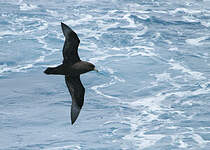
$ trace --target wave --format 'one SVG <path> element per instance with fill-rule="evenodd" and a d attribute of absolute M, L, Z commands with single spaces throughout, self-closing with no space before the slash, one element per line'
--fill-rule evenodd
<path fill-rule="evenodd" d="M 36 9 L 38 8 L 38 6 L 30 4 L 25 3 L 24 0 L 19 0 L 18 5 L 19 3 L 19 7 L 21 11 L 26 11 Z"/>
<path fill-rule="evenodd" d="M 174 61 L 172 58 L 169 63 L 171 65 L 170 69 L 177 70 L 179 70 L 183 72 L 184 73 L 186 73 L 192 76 L 190 77 L 198 80 L 203 80 L 207 78 L 203 75 L 203 73 L 195 71 L 190 70 L 190 69 L 185 67 L 179 63 Z"/>
<path fill-rule="evenodd" d="M 64 146 L 55 147 L 45 148 L 41 149 L 44 150 L 69 150 L 70 149 L 79 150 L 82 148 L 80 146 L 68 145 Z"/>
<path fill-rule="evenodd" d="M 5 64 L 1 65 L 0 66 L 0 75 L 4 74 L 2 73 L 13 72 L 26 72 L 27 70 L 32 68 L 33 66 L 33 64 L 28 64 L 13 66 L 9 66 Z"/>
<path fill-rule="evenodd" d="M 194 10 L 185 8 L 177 8 L 168 12 L 171 14 L 175 14 L 181 12 L 182 12 L 190 14 L 198 14 L 202 13 L 202 11 L 197 9 L 198 10 Z"/>
<path fill-rule="evenodd" d="M 168 136 L 169 133 L 170 138 L 174 139 L 172 142 L 175 140 L 179 143 L 178 148 L 186 148 L 190 145 L 184 140 L 186 136 L 185 133 L 188 135 L 187 137 L 191 138 L 198 143 L 201 147 L 205 147 L 208 142 L 207 140 L 203 139 L 200 135 L 195 133 L 194 128 L 190 132 L 187 128 L 185 132 L 182 132 L 184 130 L 182 126 L 173 122 L 178 120 L 177 119 L 173 120 L 173 117 L 177 116 L 177 117 L 181 117 L 181 120 L 191 120 L 194 114 L 189 115 L 184 113 L 182 109 L 184 107 L 179 108 L 164 104 L 163 102 L 167 100 L 167 103 L 169 103 L 169 98 L 172 96 L 177 96 L 176 101 L 172 102 L 180 105 L 189 105 L 192 110 L 192 104 L 202 103 L 200 105 L 204 104 L 200 101 L 199 102 L 195 101 L 191 101 L 190 103 L 185 103 L 191 100 L 182 101 L 183 98 L 207 94 L 210 92 L 210 89 L 206 86 L 194 91 L 178 91 L 176 92 L 172 90 L 161 91 L 153 96 L 148 97 L 139 99 L 132 102 L 120 102 L 129 108 L 133 108 L 137 113 L 124 117 L 124 122 L 127 124 L 129 124 L 131 129 L 129 134 L 125 135 L 122 139 L 130 141 L 140 149 L 142 149 L 153 146 L 153 144 L 157 145 L 156 144 Z M 172 118 L 166 115 L 173 115 Z M 170 78 L 168 75 L 163 75 L 166 76 Z"/>
<path fill-rule="evenodd" d="M 110 81 L 103 84 L 97 85 L 91 87 L 92 90 L 99 95 L 103 96 L 103 97 L 111 99 L 115 99 L 120 100 L 118 97 L 107 95 L 109 94 L 105 94 L 98 89 L 109 87 L 117 83 L 118 82 L 125 82 L 125 80 L 113 74 L 115 74 L 115 73 L 113 69 L 106 67 L 101 68 L 104 70 L 99 70 L 99 73 L 105 76 L 107 76 L 103 74 L 102 71 L 107 71 L 108 73 L 107 77 L 111 78 Z"/>
<path fill-rule="evenodd" d="M 193 39 L 186 39 L 186 43 L 192 45 L 199 46 L 203 44 L 202 41 L 203 41 L 209 38 L 208 36 L 205 36 L 201 37 Z"/>

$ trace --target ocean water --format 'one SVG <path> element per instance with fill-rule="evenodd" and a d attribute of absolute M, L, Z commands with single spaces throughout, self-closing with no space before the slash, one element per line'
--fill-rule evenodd
<path fill-rule="evenodd" d="M 0 5 L 0 129 L 0 150 L 128 150 L 210 150 L 210 0 L 161 0 L 102 0 L 98 1 L 94 0 L 1 0 Z M 70 26 L 78 35 L 80 39 L 79 54 L 82 60 L 89 61 L 97 66 L 99 73 L 92 72 L 82 75 L 81 79 L 86 90 L 85 103 L 76 123 L 72 126 L 70 122 L 70 112 L 71 98 L 66 87 L 63 76 L 48 76 L 42 73 L 45 67 L 59 65 L 62 61 L 62 50 L 64 39 L 60 25 L 61 21 Z"/>

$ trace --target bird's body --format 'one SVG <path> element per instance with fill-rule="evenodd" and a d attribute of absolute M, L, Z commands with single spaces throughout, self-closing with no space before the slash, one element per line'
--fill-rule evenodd
<path fill-rule="evenodd" d="M 45 71 L 46 74 L 68 75 L 72 77 L 77 76 L 81 74 L 83 74 L 87 72 L 92 71 L 92 67 L 94 70 L 94 66 L 92 66 L 92 64 L 88 62 L 84 61 L 80 61 L 76 62 L 77 63 L 70 65 L 72 64 L 62 64 L 56 67 L 48 67 Z"/>
<path fill-rule="evenodd" d="M 90 71 L 96 70 L 94 65 L 88 62 L 80 60 L 78 53 L 78 48 L 80 41 L 76 33 L 69 27 L 63 23 L 61 23 L 62 30 L 65 37 L 65 40 L 63 48 L 63 55 L 64 59 L 62 64 L 56 67 L 49 67 L 43 72 L 47 74 L 61 75 L 65 75 L 65 81 L 69 91 L 72 98 L 71 113 L 71 118 L 72 124 L 75 122 L 79 114 L 84 102 L 84 99 L 85 89 L 82 84 L 80 80 L 80 74 L 83 74 Z"/>

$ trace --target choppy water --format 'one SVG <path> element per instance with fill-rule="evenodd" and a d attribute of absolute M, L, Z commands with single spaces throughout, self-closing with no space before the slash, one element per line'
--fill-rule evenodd
<path fill-rule="evenodd" d="M 58 0 L 0 0 L 0 7 L 0 118 L 0 150 L 35 150 L 39 149 L 48 150 L 65 150 L 69 149 L 82 150 L 155 150 L 210 150 L 210 0 L 179 0 L 175 1 L 169 0 L 162 1 L 152 0 L 116 0 L 108 1 L 82 0 L 78 1 Z M 62 50 L 64 39 L 60 26 L 62 20 L 77 32 L 81 41 L 79 52 L 81 59 L 95 63 L 100 73 L 91 72 L 82 76 L 82 81 L 86 89 L 85 104 L 77 121 L 72 127 L 70 123 L 70 112 L 71 99 L 62 76 L 47 76 L 42 73 L 47 66 L 58 65 L 62 60 Z"/>

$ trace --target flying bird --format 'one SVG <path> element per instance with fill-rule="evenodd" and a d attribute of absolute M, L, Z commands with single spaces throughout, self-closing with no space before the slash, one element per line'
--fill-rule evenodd
<path fill-rule="evenodd" d="M 79 114 L 84 102 L 85 89 L 80 79 L 80 75 L 87 72 L 97 70 L 93 64 L 85 61 L 80 60 L 80 58 L 78 54 L 78 48 L 80 41 L 80 40 L 77 35 L 70 27 L 65 24 L 61 22 L 61 26 L 63 33 L 65 37 L 65 40 L 63 48 L 63 60 L 62 64 L 56 67 L 49 67 L 43 72 L 45 73 L 49 75 L 49 74 L 60 75 L 64 75 L 65 77 L 65 82 L 67 86 L 72 99 L 71 112 L 71 123 L 74 124 Z"/>

